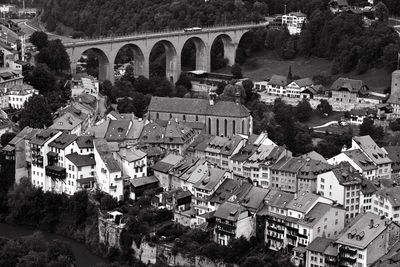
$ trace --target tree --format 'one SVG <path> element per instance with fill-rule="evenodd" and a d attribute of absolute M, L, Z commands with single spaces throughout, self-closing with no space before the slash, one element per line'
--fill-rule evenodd
<path fill-rule="evenodd" d="M 317 105 L 317 109 L 323 117 L 324 115 L 325 117 L 325 113 L 328 117 L 332 112 L 332 107 L 327 100 L 323 99 L 321 99 L 320 102 L 321 103 Z"/>
<path fill-rule="evenodd" d="M 400 131 L 400 120 L 399 118 L 395 120 L 390 122 L 389 124 L 389 128 L 393 131 Z"/>
<path fill-rule="evenodd" d="M 380 2 L 376 4 L 375 9 L 374 15 L 376 19 L 381 22 L 387 23 L 389 18 L 389 11 L 387 7 L 383 2 Z"/>
<path fill-rule="evenodd" d="M 259 258 L 255 256 L 253 256 L 246 258 L 246 260 L 239 266 L 242 267 L 264 267 L 266 263 Z"/>
<path fill-rule="evenodd" d="M 175 85 L 176 86 L 180 86 L 178 85 L 185 87 L 189 92 L 192 88 L 192 84 L 190 80 L 185 73 L 181 73 L 179 78 Z"/>
<path fill-rule="evenodd" d="M 149 79 L 141 75 L 136 79 L 134 84 L 135 90 L 144 94 L 150 94 L 154 93 L 154 89 Z"/>
<path fill-rule="evenodd" d="M 293 78 L 291 66 L 289 66 L 289 68 L 287 78 L 289 82 L 292 82 Z"/>
<path fill-rule="evenodd" d="M 231 68 L 231 72 L 234 77 L 234 78 L 239 79 L 240 79 L 244 76 L 242 76 L 242 71 L 240 65 L 238 63 L 234 63 L 236 64 L 233 64 Z"/>
<path fill-rule="evenodd" d="M 134 84 L 135 82 L 134 71 L 134 67 L 130 64 L 126 66 L 124 74 L 121 78 L 121 81 L 128 81 L 132 83 L 130 84 Z"/>
<path fill-rule="evenodd" d="M 296 115 L 297 119 L 301 122 L 304 122 L 309 120 L 312 114 L 312 108 L 308 100 L 306 99 L 301 100 L 296 107 Z"/>
<path fill-rule="evenodd" d="M 136 111 L 136 109 L 132 98 L 128 97 L 123 97 L 125 98 L 120 99 L 117 104 L 117 108 L 119 113 L 135 113 Z"/>
<path fill-rule="evenodd" d="M 110 98 L 112 96 L 112 92 L 113 86 L 111 82 L 112 81 L 106 80 L 100 84 L 100 92 L 104 95 Z"/>
<path fill-rule="evenodd" d="M 46 64 L 38 64 L 31 72 L 29 76 L 28 84 L 32 85 L 35 89 L 39 90 L 40 93 L 43 94 L 47 92 L 53 91 L 56 87 L 56 81 L 55 77 L 51 72 Z"/>
<path fill-rule="evenodd" d="M 43 47 L 38 56 L 38 62 L 47 64 L 49 68 L 57 73 L 62 72 L 60 71 L 68 70 L 70 67 L 70 60 L 65 48 L 60 39 L 55 39 L 57 40 L 53 40 L 49 41 L 45 47 Z"/>
<path fill-rule="evenodd" d="M 43 50 L 41 49 L 47 46 L 48 40 L 48 36 L 45 32 L 41 31 L 36 31 L 30 36 L 29 41 L 31 43 L 36 46 L 39 51 Z"/>
<path fill-rule="evenodd" d="M 360 136 L 369 135 L 373 140 L 378 141 L 382 140 L 382 139 L 384 136 L 384 131 L 382 127 L 380 126 L 375 126 L 374 123 L 373 119 L 369 118 L 365 118 L 363 121 L 363 123 L 359 126 L 360 132 L 359 131 Z"/>
<path fill-rule="evenodd" d="M 34 128 L 41 128 L 48 127 L 54 122 L 52 117 L 50 108 L 45 98 L 41 95 L 34 95 L 25 103 L 23 108 L 21 112 L 21 118 L 19 122 L 19 125 L 21 129 L 27 126 Z"/>
<path fill-rule="evenodd" d="M 395 44 L 391 43 L 392 44 L 387 45 L 383 50 L 382 60 L 384 65 L 389 71 L 393 71 L 397 68 L 398 60 L 399 60 L 398 55 L 398 51 L 400 51 L 400 47 L 399 44 Z"/>
<path fill-rule="evenodd" d="M 105 211 L 109 211 L 114 209 L 118 206 L 118 202 L 116 198 L 114 198 L 110 195 L 106 194 L 104 194 L 101 199 L 100 202 L 100 208 Z"/>
<path fill-rule="evenodd" d="M 251 100 L 253 96 L 253 92 L 254 84 L 251 80 L 247 79 L 242 82 L 242 85 L 246 94 L 246 102 L 250 101 Z"/>
<path fill-rule="evenodd" d="M 229 84 L 225 86 L 223 93 L 220 97 L 224 100 L 227 101 L 234 101 L 238 98 L 243 103 L 246 98 L 246 93 L 242 85 L 238 84 Z"/>
<path fill-rule="evenodd" d="M 1 135 L 1 140 L 0 142 L 3 147 L 5 147 L 16 135 L 16 133 L 12 132 L 7 132 Z"/>

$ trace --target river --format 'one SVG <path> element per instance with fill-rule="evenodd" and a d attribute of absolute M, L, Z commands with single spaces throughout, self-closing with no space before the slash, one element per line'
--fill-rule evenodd
<path fill-rule="evenodd" d="M 98 263 L 104 263 L 105 261 L 99 257 L 93 254 L 82 244 L 71 239 L 58 235 L 42 231 L 41 231 L 46 240 L 52 240 L 56 239 L 61 240 L 69 244 L 74 255 L 76 260 L 76 267 L 87 267 L 96 265 Z M 22 226 L 17 226 L 0 223 L 0 237 L 13 238 L 31 235 L 32 234 L 37 231 L 36 229 Z"/>

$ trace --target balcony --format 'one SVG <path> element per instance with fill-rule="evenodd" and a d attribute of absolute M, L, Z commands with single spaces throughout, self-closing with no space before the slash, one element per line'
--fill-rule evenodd
<path fill-rule="evenodd" d="M 58 166 L 52 166 L 48 165 L 47 167 L 46 165 L 45 171 L 46 175 L 52 178 L 53 179 L 61 180 L 65 180 L 66 178 L 66 169 L 62 167 Z"/>
<path fill-rule="evenodd" d="M 298 233 L 297 235 L 298 237 L 307 239 L 309 237 L 306 235 Z"/>
<path fill-rule="evenodd" d="M 355 250 L 345 247 L 341 246 L 343 247 L 340 247 L 339 252 L 342 254 L 346 254 L 353 255 L 353 256 L 357 254 L 357 250 Z"/>
<path fill-rule="evenodd" d="M 284 230 L 283 229 L 279 229 L 269 226 L 268 225 L 267 229 L 278 233 L 283 234 L 284 232 Z"/>
<path fill-rule="evenodd" d="M 234 228 L 231 227 L 231 228 L 225 226 L 217 225 L 216 227 L 216 231 L 218 232 L 225 233 L 223 234 L 235 235 L 236 227 Z"/>
<path fill-rule="evenodd" d="M 346 262 L 352 264 L 356 263 L 357 259 L 356 258 L 346 257 L 340 257 L 340 261 L 341 263 Z"/>
<path fill-rule="evenodd" d="M 58 163 L 58 153 L 50 151 L 50 152 L 47 153 L 48 164 L 51 165 L 56 165 L 54 164 Z"/>
<path fill-rule="evenodd" d="M 267 239 L 275 240 L 276 241 L 283 242 L 283 239 L 269 234 L 267 234 Z"/>

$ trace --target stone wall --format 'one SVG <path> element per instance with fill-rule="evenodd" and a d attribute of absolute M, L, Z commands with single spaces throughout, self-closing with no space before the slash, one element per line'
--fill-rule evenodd
<path fill-rule="evenodd" d="M 146 264 L 151 263 L 153 264 L 157 262 L 159 263 L 161 262 L 170 266 L 201 267 L 237 267 L 237 264 L 230 264 L 218 261 L 213 261 L 205 257 L 196 255 L 191 255 L 179 252 L 174 254 L 172 250 L 172 246 L 165 244 L 155 244 L 143 240 L 139 248 L 137 247 L 134 241 L 131 248 L 135 251 L 135 257 L 139 260 Z"/>
<path fill-rule="evenodd" d="M 114 222 L 104 218 L 100 217 L 99 216 L 98 225 L 99 239 L 99 243 L 105 244 L 107 247 L 111 247 L 120 248 L 120 239 L 121 233 L 123 228 L 118 226 Z"/>

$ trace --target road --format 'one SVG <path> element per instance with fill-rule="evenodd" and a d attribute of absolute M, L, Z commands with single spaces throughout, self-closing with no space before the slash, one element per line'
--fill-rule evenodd
<path fill-rule="evenodd" d="M 21 27 L 22 31 L 26 33 L 28 38 L 29 38 L 30 35 L 37 31 L 41 31 L 43 29 L 39 29 L 32 26 L 27 23 L 28 20 L 21 20 L 17 21 L 17 22 L 20 27 Z M 50 40 L 59 39 L 63 42 L 71 42 L 73 39 L 69 37 L 58 35 L 48 32 L 46 32 Z"/>

